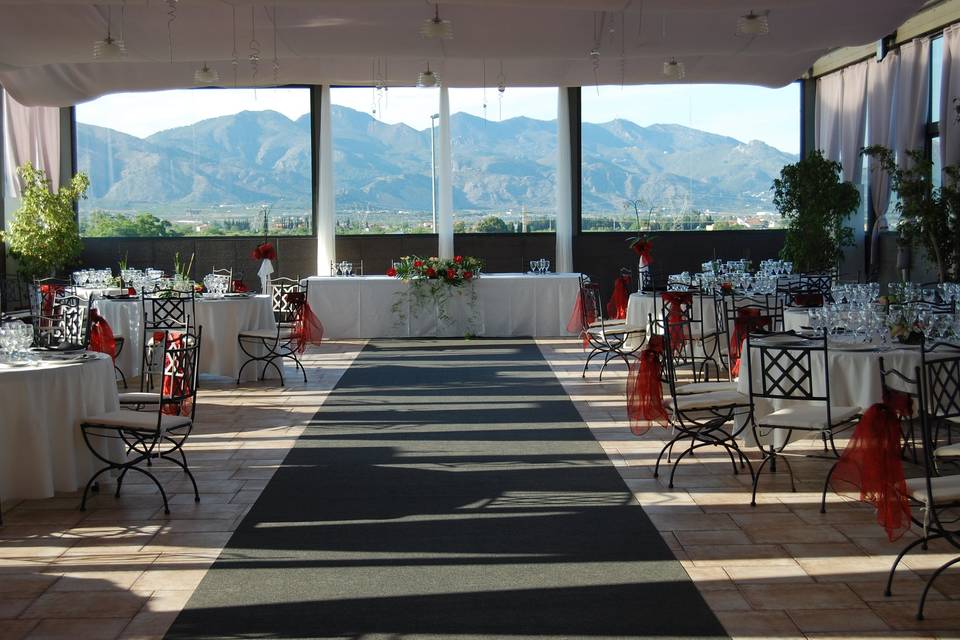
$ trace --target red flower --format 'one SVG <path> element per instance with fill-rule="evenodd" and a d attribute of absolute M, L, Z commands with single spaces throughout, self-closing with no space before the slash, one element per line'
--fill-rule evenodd
<path fill-rule="evenodd" d="M 422 260 L 418 260 L 414 261 L 413 266 L 415 268 L 419 268 L 423 267 L 424 264 Z"/>
<path fill-rule="evenodd" d="M 276 260 L 276 252 L 271 242 L 265 242 L 257 246 L 252 253 L 252 258 L 256 260 Z"/>
<path fill-rule="evenodd" d="M 386 271 L 386 275 L 390 277 L 396 277 L 397 273 L 397 270 L 393 267 L 391 267 Z"/>
<path fill-rule="evenodd" d="M 437 274 L 436 270 L 432 267 L 428 267 L 426 271 L 426 274 L 428 278 L 434 278 L 438 275 Z"/>
<path fill-rule="evenodd" d="M 456 277 L 456 270 L 452 268 L 448 268 L 446 272 L 446 277 L 451 280 L 455 279 Z"/>
<path fill-rule="evenodd" d="M 461 264 L 463 261 L 463 257 L 459 255 L 454 257 L 454 262 L 457 264 Z"/>
<path fill-rule="evenodd" d="M 473 275 L 472 271 L 465 271 L 464 270 L 463 275 L 464 280 L 468 281 L 472 280 Z"/>

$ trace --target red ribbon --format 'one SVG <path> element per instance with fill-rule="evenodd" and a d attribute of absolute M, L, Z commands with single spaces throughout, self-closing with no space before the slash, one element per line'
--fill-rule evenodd
<path fill-rule="evenodd" d="M 303 355 L 307 344 L 320 345 L 322 341 L 324 330 L 323 326 L 307 302 L 305 292 L 291 292 L 286 294 L 286 301 L 296 307 L 293 330 L 291 335 L 296 343 L 295 352 Z"/>
<path fill-rule="evenodd" d="M 165 358 L 162 394 L 167 398 L 174 396 L 187 396 L 191 394 L 191 381 L 185 372 L 181 359 L 182 355 L 178 353 L 172 353 L 168 351 Z M 162 404 L 162 413 L 169 415 L 189 416 L 192 412 L 193 398 L 188 398 L 176 404 L 170 403 Z M 184 346 L 181 332 L 168 332 L 156 331 L 154 335 L 154 343 L 166 340 L 167 349 L 181 350 Z"/>
<path fill-rule="evenodd" d="M 631 279 L 629 275 L 622 275 L 615 279 L 613 293 L 607 304 L 607 313 L 609 318 L 616 319 L 622 319 L 626 318 L 629 294 L 629 287 Z"/>
<path fill-rule="evenodd" d="M 107 354 L 115 361 L 116 356 L 116 340 L 108 321 L 100 315 L 97 310 L 90 308 L 90 350 Z"/>
<path fill-rule="evenodd" d="M 650 337 L 647 345 L 642 352 L 637 362 L 630 365 L 627 383 L 627 410 L 631 431 L 638 436 L 645 434 L 654 423 L 666 428 L 669 423 L 669 417 L 664 405 L 661 375 L 661 364 L 664 348 L 663 336 L 655 335 Z"/>
<path fill-rule="evenodd" d="M 764 328 L 770 328 L 770 316 L 761 314 L 759 308 L 740 308 L 734 322 L 734 328 L 729 340 L 728 349 L 730 360 L 731 375 L 735 377 L 739 375 L 741 354 L 743 342 L 749 333 Z"/>
<path fill-rule="evenodd" d="M 864 413 L 834 470 L 831 479 L 831 487 L 837 492 L 840 485 L 852 486 L 860 490 L 860 500 L 872 504 L 876 509 L 877 522 L 883 526 L 891 542 L 897 540 L 911 527 L 911 508 L 908 500 L 901 456 L 901 429 L 896 410 L 882 403 L 876 403 Z"/>
<path fill-rule="evenodd" d="M 52 316 L 53 312 L 54 302 L 57 295 L 64 292 L 65 288 L 63 285 L 55 284 L 41 284 L 39 287 L 41 298 L 41 316 Z"/>
<path fill-rule="evenodd" d="M 684 323 L 686 319 L 683 312 L 683 306 L 689 307 L 692 303 L 692 294 L 685 292 L 665 292 L 661 294 L 661 299 L 669 305 L 667 322 L 669 326 L 669 332 L 672 349 L 674 353 L 678 353 L 682 351 L 684 347 L 685 339 Z"/>
<path fill-rule="evenodd" d="M 586 332 L 590 324 L 596 321 L 596 311 L 594 305 L 587 302 L 586 298 L 589 294 L 585 288 L 581 288 L 575 300 L 571 315 L 566 327 L 568 333 L 576 333 L 582 337 L 584 349 L 589 343 L 589 339 Z"/>
<path fill-rule="evenodd" d="M 794 306 L 805 307 L 819 307 L 823 306 L 823 295 L 819 293 L 807 293 L 803 294 L 795 294 L 793 297 L 793 302 Z"/>

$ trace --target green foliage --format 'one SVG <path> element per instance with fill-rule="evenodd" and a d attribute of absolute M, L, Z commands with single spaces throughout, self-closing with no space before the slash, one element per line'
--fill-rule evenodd
<path fill-rule="evenodd" d="M 15 214 L 8 233 L 0 232 L 0 239 L 7 243 L 11 255 L 18 260 L 20 272 L 27 277 L 46 276 L 76 262 L 82 250 L 74 207 L 78 200 L 84 197 L 90 181 L 84 172 L 76 174 L 68 185 L 61 186 L 55 194 L 51 189 L 51 183 L 44 171 L 34 168 L 31 163 L 27 163 L 17 170 L 22 184 L 21 206 Z"/>
<path fill-rule="evenodd" d="M 831 271 L 837 267 L 843 256 L 842 247 L 853 245 L 853 230 L 843 223 L 860 205 L 860 196 L 854 184 L 840 181 L 841 164 L 825 159 L 818 149 L 796 163 L 785 166 L 773 184 L 774 195 L 773 202 L 787 223 L 786 239 L 780 257 L 793 262 L 797 272 L 816 272 Z"/>
<path fill-rule="evenodd" d="M 477 223 L 475 228 L 477 233 L 509 233 L 514 230 L 503 220 L 496 216 L 487 216 Z"/>
<path fill-rule="evenodd" d="M 184 235 L 173 228 L 172 224 L 167 220 L 163 220 L 152 214 L 143 212 L 130 216 L 120 213 L 113 214 L 99 210 L 93 212 L 81 227 L 84 237 L 171 237 Z"/>
<path fill-rule="evenodd" d="M 894 151 L 875 144 L 862 150 L 865 155 L 877 158 L 881 168 L 890 176 L 890 186 L 899 196 L 896 208 L 900 216 L 899 230 L 902 236 L 913 245 L 924 249 L 937 268 L 940 281 L 954 280 L 960 276 L 960 167 L 954 166 L 946 167 L 944 185 L 935 189 L 932 181 L 933 163 L 922 151 L 914 150 L 906 152 L 911 161 L 909 168 L 901 168 L 896 164 Z"/>

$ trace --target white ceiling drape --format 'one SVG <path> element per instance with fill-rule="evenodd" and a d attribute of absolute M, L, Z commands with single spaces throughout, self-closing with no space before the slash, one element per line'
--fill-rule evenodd
<path fill-rule="evenodd" d="M 60 115 L 58 107 L 30 107 L 22 105 L 2 90 L 3 109 L 3 140 L 5 193 L 18 198 L 22 189 L 16 173 L 17 168 L 28 162 L 45 171 L 54 190 L 59 189 L 60 179 Z"/>
<path fill-rule="evenodd" d="M 897 84 L 897 95 L 894 120 L 895 124 L 894 141 L 898 165 L 906 168 L 912 164 L 906 151 L 923 150 L 929 99 L 929 77 L 930 39 L 925 37 L 906 43 L 900 47 L 900 63 Z"/>
<path fill-rule="evenodd" d="M 943 63 L 941 81 L 940 114 L 939 124 L 941 161 L 943 167 L 960 165 L 960 23 L 945 29 L 943 35 Z"/>

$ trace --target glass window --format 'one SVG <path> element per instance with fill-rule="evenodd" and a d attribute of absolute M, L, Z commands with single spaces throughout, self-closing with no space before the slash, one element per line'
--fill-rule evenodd
<path fill-rule="evenodd" d="M 87 237 L 260 235 L 266 223 L 272 235 L 308 235 L 312 233 L 311 125 L 309 88 L 279 89 L 205 89 L 116 94 L 76 106 L 78 170 L 88 173 L 91 183 L 87 199 L 80 201 L 81 234 Z"/>
<path fill-rule="evenodd" d="M 799 86 L 796 82 L 779 90 L 739 85 L 665 85 L 628 87 L 610 86 L 582 88 L 582 227 L 584 231 L 617 231 L 637 228 L 637 219 L 632 207 L 624 207 L 629 200 L 641 200 L 641 227 L 653 230 L 683 230 L 762 229 L 783 226 L 782 218 L 773 205 L 771 186 L 783 166 L 797 161 L 800 143 Z"/>
<path fill-rule="evenodd" d="M 438 183 L 439 89 L 387 88 L 337 88 L 331 89 L 337 228 L 338 234 L 433 233 Z M 450 89 L 454 222 L 455 232 L 494 232 L 551 231 L 555 224 L 556 125 L 557 89 L 508 88 L 502 95 L 495 88 L 483 89 Z"/>

